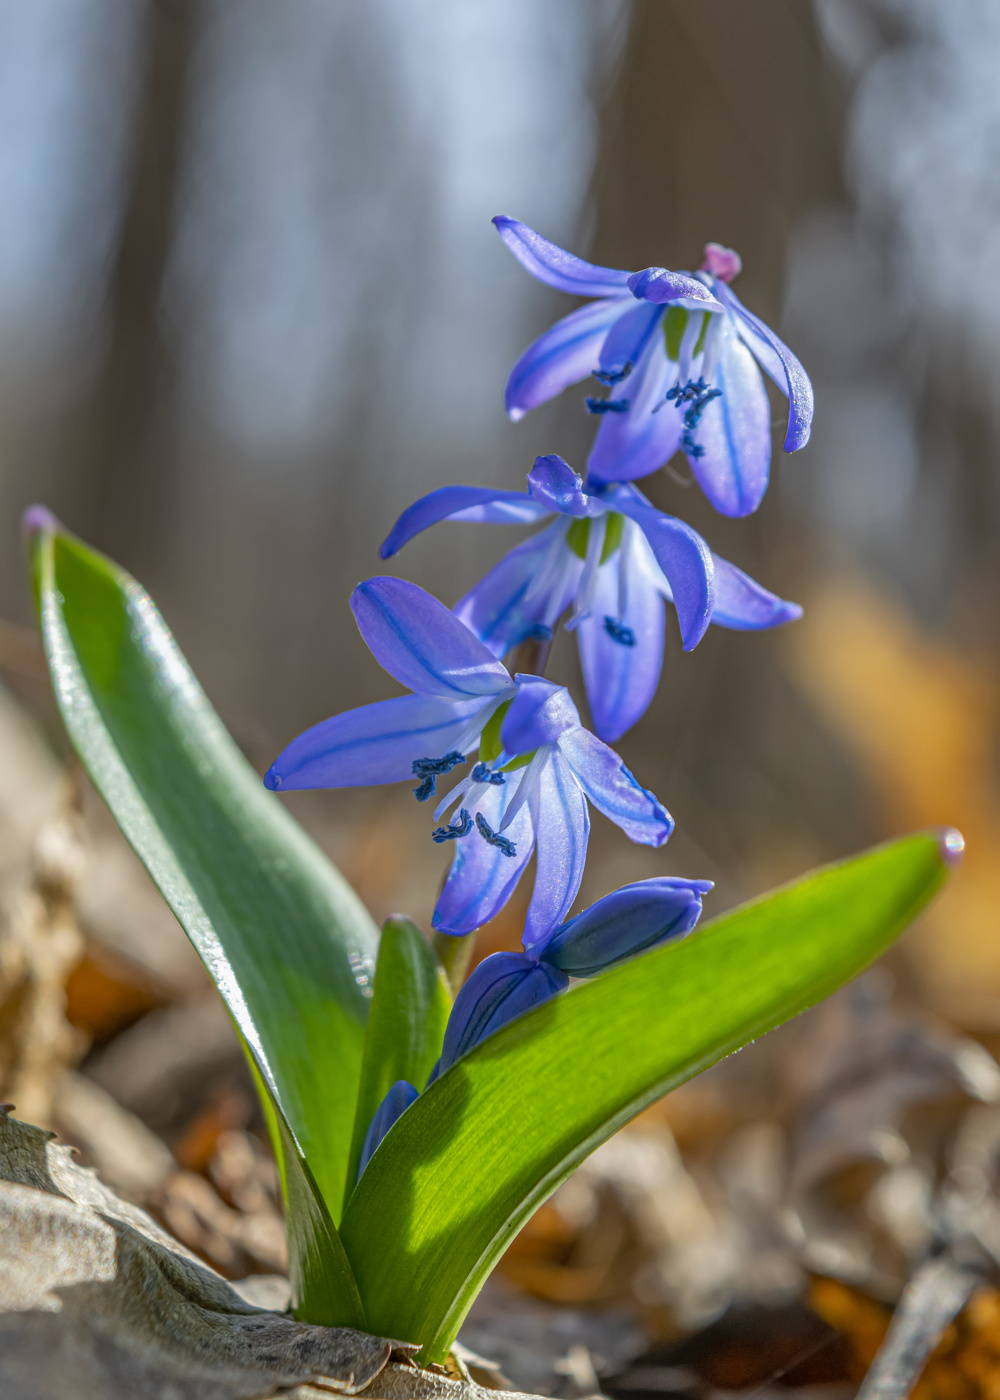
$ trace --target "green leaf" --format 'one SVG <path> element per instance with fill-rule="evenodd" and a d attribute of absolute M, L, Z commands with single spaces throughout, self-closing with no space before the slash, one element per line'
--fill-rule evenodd
<path fill-rule="evenodd" d="M 373 1332 L 421 1341 L 424 1361 L 443 1359 L 473 1298 L 519 1227 L 590 1152 L 643 1108 L 694 1074 L 824 997 L 878 955 L 932 896 L 945 877 L 947 852 L 936 834 L 919 834 L 821 870 L 709 923 L 684 942 L 647 953 L 523 1016 L 486 1040 L 439 1078 L 398 1120 L 375 1152 L 345 1212 L 342 1231 Z M 391 1248 L 371 1249 L 373 1238 L 394 1242 Z"/>
<path fill-rule="evenodd" d="M 279 1170 L 284 1204 L 289 1257 L 289 1277 L 294 1315 L 301 1321 L 316 1325 L 347 1326 L 366 1331 L 365 1316 L 353 1272 L 332 1219 L 287 1120 L 260 1069 L 246 1040 L 241 1038 L 260 1098 Z"/>
<path fill-rule="evenodd" d="M 387 919 L 382 932 L 366 1037 L 348 1175 L 347 1197 L 353 1189 L 364 1139 L 375 1112 L 394 1082 L 403 1079 L 422 1089 L 439 1055 L 452 1002 L 444 970 L 419 928 L 408 919 L 398 916 Z"/>
<path fill-rule="evenodd" d="M 58 703 L 69 734 L 100 793 L 199 952 L 271 1087 L 307 1159 L 332 1215 L 343 1199 L 377 933 L 359 899 L 248 766 L 212 709 L 147 593 L 119 567 L 66 533 L 47 512 L 31 512 L 33 559 L 43 638 Z"/>

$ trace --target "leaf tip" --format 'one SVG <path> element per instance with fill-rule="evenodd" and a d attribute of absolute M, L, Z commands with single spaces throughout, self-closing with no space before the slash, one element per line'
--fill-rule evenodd
<path fill-rule="evenodd" d="M 964 837 L 956 828 L 940 828 L 937 834 L 939 852 L 944 863 L 952 870 L 957 869 L 961 864 L 964 855 L 965 847 Z"/>
<path fill-rule="evenodd" d="M 26 509 L 22 518 L 22 533 L 27 543 L 32 544 L 36 535 L 43 533 L 57 533 L 62 529 L 61 524 L 55 515 L 44 506 L 39 504 L 33 504 Z"/>

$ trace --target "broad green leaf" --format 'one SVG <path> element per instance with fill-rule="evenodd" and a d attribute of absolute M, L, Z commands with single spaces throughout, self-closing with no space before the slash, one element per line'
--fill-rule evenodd
<path fill-rule="evenodd" d="M 299 1320 L 317 1325 L 347 1326 L 366 1331 L 365 1317 L 353 1272 L 331 1217 L 287 1120 L 255 1060 L 251 1049 L 244 1038 L 243 1045 L 260 1098 L 279 1170 L 284 1203 L 293 1312 Z"/>
<path fill-rule="evenodd" d="M 32 511 L 34 565 L 43 638 L 59 707 L 71 739 L 112 813 L 196 947 L 284 1111 L 332 1215 L 342 1202 L 378 933 L 357 897 L 247 764 L 209 704 L 150 598 L 126 572 L 64 531 L 46 512 Z"/>
<path fill-rule="evenodd" d="M 694 1074 L 824 997 L 878 955 L 932 896 L 945 877 L 947 852 L 937 834 L 918 834 L 826 868 L 709 923 L 684 942 L 647 953 L 530 1012 L 489 1038 L 440 1077 L 402 1116 L 378 1147 L 345 1211 L 341 1231 L 373 1332 L 421 1341 L 424 1360 L 442 1360 L 474 1296 L 514 1235 L 533 1212 L 590 1152 L 643 1108 Z"/>
<path fill-rule="evenodd" d="M 364 1139 L 375 1112 L 393 1084 L 402 1078 L 421 1090 L 439 1056 L 452 1001 L 443 968 L 420 929 L 408 919 L 396 915 L 385 922 L 381 937 L 362 1065 L 352 1143 L 346 1195 L 352 1194 Z"/>

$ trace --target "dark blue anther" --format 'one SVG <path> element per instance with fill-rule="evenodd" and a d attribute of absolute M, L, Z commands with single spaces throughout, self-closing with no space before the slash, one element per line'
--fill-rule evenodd
<path fill-rule="evenodd" d="M 477 813 L 475 820 L 480 834 L 487 843 L 498 848 L 506 857 L 514 857 L 516 853 L 516 846 L 511 840 L 493 831 L 481 813 Z"/>
<path fill-rule="evenodd" d="M 609 386 L 622 381 L 631 373 L 633 366 L 630 360 L 620 371 L 606 370 L 597 370 L 593 371 L 594 377 L 600 382 Z"/>
<path fill-rule="evenodd" d="M 552 640 L 554 635 L 553 628 L 543 623 L 539 622 L 532 625 L 525 634 L 525 639 Z"/>
<path fill-rule="evenodd" d="M 461 808 L 459 822 L 443 827 L 437 828 L 432 835 L 432 840 L 436 843 L 440 844 L 450 840 L 459 839 L 469 834 L 472 829 L 472 819 L 467 809 Z"/>
<path fill-rule="evenodd" d="M 681 437 L 681 446 L 688 456 L 698 459 L 704 456 L 704 448 L 694 440 L 694 433 L 708 404 L 722 393 L 721 389 L 709 387 L 702 376 L 696 381 L 689 379 L 683 386 L 676 384 L 666 393 L 666 400 L 675 402 L 676 407 L 680 408 L 686 403 L 690 405 L 685 411 L 683 417 L 683 431 Z"/>
<path fill-rule="evenodd" d="M 425 802 L 436 794 L 436 779 L 434 775 L 428 775 L 422 781 L 413 791 L 415 797 L 418 802 Z"/>
<path fill-rule="evenodd" d="M 472 770 L 471 778 L 474 783 L 484 783 L 497 786 L 503 785 L 506 779 L 502 772 L 491 770 L 486 763 L 481 762 Z"/>
<path fill-rule="evenodd" d="M 413 760 L 412 771 L 414 775 L 422 778 L 421 783 L 413 791 L 418 802 L 425 802 L 436 794 L 436 777 L 448 773 L 455 767 L 465 761 L 465 756 L 457 751 L 451 751 L 440 759 L 424 758 Z"/>
<path fill-rule="evenodd" d="M 605 614 L 604 621 L 605 632 L 616 642 L 627 647 L 634 647 L 636 643 L 634 631 L 611 616 Z"/>
<path fill-rule="evenodd" d="M 623 413 L 627 411 L 630 405 L 630 399 L 599 399 L 588 395 L 585 400 L 585 405 L 588 412 L 597 415 L 603 415 L 609 413 Z"/>

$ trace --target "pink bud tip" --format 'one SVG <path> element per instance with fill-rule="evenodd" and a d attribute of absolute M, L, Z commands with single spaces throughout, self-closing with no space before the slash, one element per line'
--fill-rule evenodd
<path fill-rule="evenodd" d="M 44 530 L 54 532 L 60 530 L 60 522 L 47 508 L 41 505 L 36 504 L 27 508 L 22 518 L 22 532 L 27 538 Z"/>
<path fill-rule="evenodd" d="M 705 245 L 702 269 L 727 283 L 740 273 L 742 266 L 741 258 L 736 251 L 717 243 L 711 242 Z"/>
<path fill-rule="evenodd" d="M 939 835 L 939 847 L 942 858 L 946 864 L 953 868 L 957 868 L 961 863 L 965 849 L 965 842 L 961 833 L 953 828 L 944 828 Z"/>

